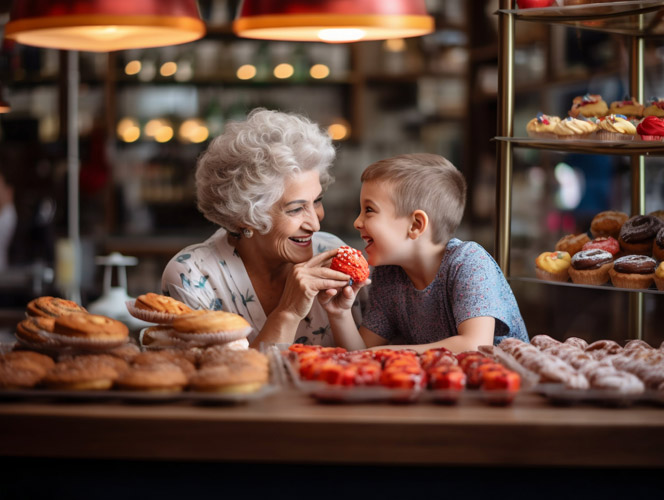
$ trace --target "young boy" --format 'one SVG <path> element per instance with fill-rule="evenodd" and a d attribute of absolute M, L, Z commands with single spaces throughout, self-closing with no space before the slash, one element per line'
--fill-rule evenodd
<path fill-rule="evenodd" d="M 337 345 L 351 350 L 388 345 L 392 348 L 409 348 L 422 352 L 430 348 L 445 347 L 455 352 L 474 350 L 480 345 L 498 344 L 504 337 L 515 337 L 528 342 L 528 335 L 515 298 L 495 260 L 478 243 L 451 238 L 462 218 L 466 197 L 466 184 L 462 174 L 445 158 L 431 154 L 407 154 L 370 164 L 362 175 L 361 212 L 353 224 L 365 242 L 369 265 L 374 266 L 369 293 L 369 301 L 359 332 L 353 323 L 350 308 L 358 291 L 367 282 L 320 293 L 319 299 L 327 311 Z"/>

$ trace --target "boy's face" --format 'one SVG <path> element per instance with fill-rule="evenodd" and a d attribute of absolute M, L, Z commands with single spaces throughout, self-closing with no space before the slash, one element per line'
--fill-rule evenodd
<path fill-rule="evenodd" d="M 397 217 L 396 209 L 390 195 L 391 191 L 389 184 L 379 181 L 369 181 L 363 183 L 361 191 L 361 213 L 354 222 L 354 227 L 359 231 L 366 244 L 365 250 L 367 254 L 369 264 L 373 266 L 380 265 L 402 265 L 404 256 L 405 244 L 408 240 L 408 233 L 410 222 L 408 217 Z"/>

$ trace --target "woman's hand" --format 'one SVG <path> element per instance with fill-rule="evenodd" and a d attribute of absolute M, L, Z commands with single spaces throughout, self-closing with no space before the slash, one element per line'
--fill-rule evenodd
<path fill-rule="evenodd" d="M 318 299 L 330 318 L 340 316 L 351 309 L 355 301 L 357 294 L 361 288 L 371 283 L 370 278 L 364 281 L 345 286 L 340 289 L 329 289 L 322 291 L 318 294 Z"/>
<path fill-rule="evenodd" d="M 348 282 L 348 276 L 341 272 L 332 270 L 325 266 L 337 253 L 337 249 L 333 249 L 315 256 L 307 262 L 294 265 L 287 278 L 283 293 L 278 306 L 279 310 L 287 314 L 295 316 L 301 321 L 309 312 L 317 295 L 322 291 L 343 288 Z"/>

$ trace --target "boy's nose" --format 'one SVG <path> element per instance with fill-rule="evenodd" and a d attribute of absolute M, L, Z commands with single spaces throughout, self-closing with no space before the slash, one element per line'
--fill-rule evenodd
<path fill-rule="evenodd" d="M 358 229 L 358 230 L 362 227 L 361 216 L 362 218 L 361 213 L 355 220 L 353 224 L 354 228 Z"/>

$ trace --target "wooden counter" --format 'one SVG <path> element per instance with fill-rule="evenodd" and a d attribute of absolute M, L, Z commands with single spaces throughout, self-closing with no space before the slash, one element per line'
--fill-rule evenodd
<path fill-rule="evenodd" d="M 329 464 L 384 464 L 491 466 L 541 465 L 545 466 L 664 467 L 664 408 L 644 405 L 627 408 L 605 408 L 590 406 L 555 407 L 538 395 L 523 395 L 512 407 L 492 407 L 480 402 L 467 401 L 455 407 L 424 403 L 411 405 L 381 404 L 334 405 L 320 403 L 289 389 L 252 403 L 230 406 L 183 403 L 173 404 L 72 403 L 11 401 L 0 402 L 0 457 L 11 457 L 194 460 L 216 460 L 240 462 Z"/>

